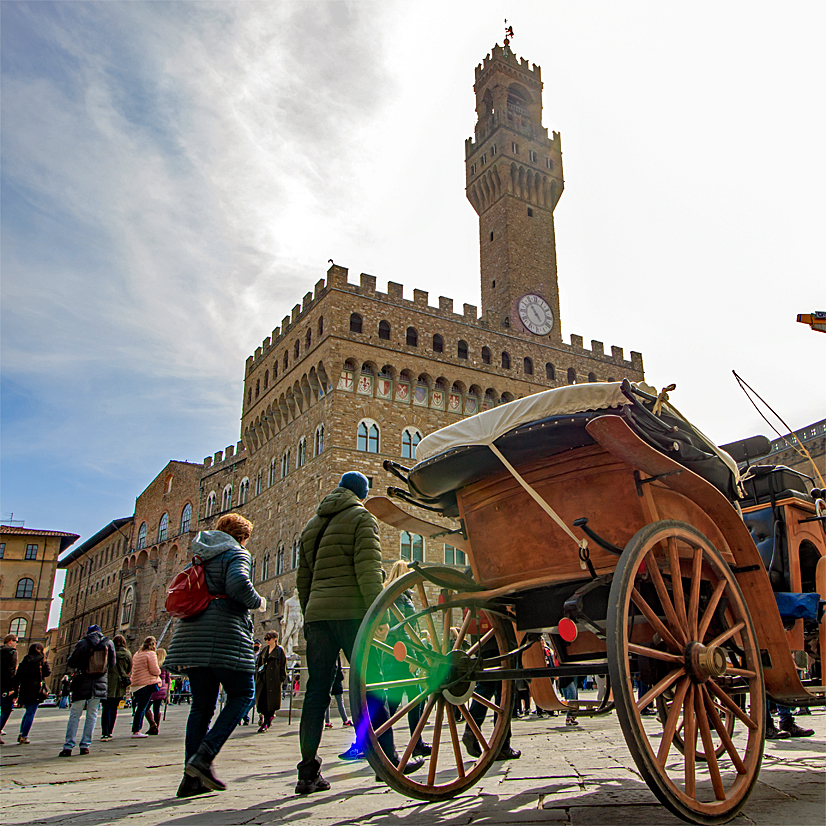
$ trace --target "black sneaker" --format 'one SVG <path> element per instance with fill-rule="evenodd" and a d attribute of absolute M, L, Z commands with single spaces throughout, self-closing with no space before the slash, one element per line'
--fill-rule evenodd
<path fill-rule="evenodd" d="M 815 730 L 809 729 L 805 729 L 797 725 L 797 724 L 792 717 L 787 720 L 781 720 L 780 725 L 780 730 L 792 737 L 808 737 L 813 736 Z"/>
<path fill-rule="evenodd" d="M 79 751 L 80 755 L 87 755 L 90 753 L 90 749 L 88 748 L 81 747 Z"/>
<path fill-rule="evenodd" d="M 203 784 L 199 778 L 184 774 L 183 778 L 176 794 L 177 798 L 183 798 L 210 793 L 212 790 Z"/>
<path fill-rule="evenodd" d="M 64 748 L 59 754 L 58 756 L 61 757 L 71 757 L 72 755 L 72 751 L 73 750 Z"/>
<path fill-rule="evenodd" d="M 777 729 L 774 725 L 770 726 L 767 726 L 766 731 L 765 740 L 774 740 L 787 739 L 791 736 L 789 732 L 785 731 L 781 731 Z"/>
<path fill-rule="evenodd" d="M 503 747 L 495 759 L 498 761 L 506 760 L 519 759 L 521 756 L 521 751 L 508 746 L 509 747 Z"/>
<path fill-rule="evenodd" d="M 301 795 L 322 791 L 326 791 L 331 788 L 330 783 L 319 774 L 315 779 L 298 779 L 295 789 L 295 793 Z"/>
<path fill-rule="evenodd" d="M 466 731 L 462 736 L 462 742 L 468 754 L 475 758 L 479 758 L 481 755 L 481 747 L 472 732 Z"/>

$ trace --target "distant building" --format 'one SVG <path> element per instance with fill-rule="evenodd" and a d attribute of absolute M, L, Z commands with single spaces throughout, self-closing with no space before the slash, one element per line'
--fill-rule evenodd
<path fill-rule="evenodd" d="M 3 525 L 0 530 L 0 628 L 3 636 L 11 632 L 18 636 L 20 650 L 25 653 L 29 645 L 35 642 L 46 644 L 48 619 L 51 603 L 58 556 L 80 537 L 74 533 Z"/>
<path fill-rule="evenodd" d="M 782 464 L 795 469 L 809 476 L 815 477 L 815 484 L 819 485 L 810 461 L 799 453 L 800 447 L 797 441 L 788 434 L 772 441 L 771 451 L 766 457 L 759 459 L 760 463 Z M 795 431 L 796 439 L 805 446 L 821 475 L 826 479 L 826 419 L 824 419 Z"/>

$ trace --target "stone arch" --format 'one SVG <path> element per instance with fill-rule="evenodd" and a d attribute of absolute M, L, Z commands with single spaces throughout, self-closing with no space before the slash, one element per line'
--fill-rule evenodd
<path fill-rule="evenodd" d="M 394 366 L 389 364 L 385 364 L 377 374 L 383 378 L 389 378 L 395 380 L 397 376 L 397 372 Z"/>
<path fill-rule="evenodd" d="M 457 380 L 453 382 L 451 389 L 456 392 L 463 394 L 467 391 L 467 386 L 462 382 Z"/>
<path fill-rule="evenodd" d="M 148 559 L 148 555 L 145 549 L 141 550 L 137 557 L 136 563 L 136 567 L 144 567 Z"/>
<path fill-rule="evenodd" d="M 158 552 L 157 547 L 154 546 L 149 549 L 148 559 L 150 563 L 154 562 L 157 563 L 159 556 Z"/>
<path fill-rule="evenodd" d="M 430 374 L 426 373 L 420 373 L 417 377 L 416 381 L 422 383 L 426 384 L 429 389 L 432 389 L 434 385 L 434 379 Z"/>

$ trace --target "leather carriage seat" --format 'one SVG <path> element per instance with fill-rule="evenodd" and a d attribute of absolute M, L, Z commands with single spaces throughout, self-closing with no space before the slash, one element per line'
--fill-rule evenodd
<path fill-rule="evenodd" d="M 757 547 L 764 565 L 768 571 L 771 584 L 774 591 L 787 591 L 786 574 L 784 567 L 785 525 L 778 526 L 778 551 L 774 553 L 775 539 L 775 518 L 771 505 L 760 509 L 743 514 L 745 524 L 753 538 Z"/>

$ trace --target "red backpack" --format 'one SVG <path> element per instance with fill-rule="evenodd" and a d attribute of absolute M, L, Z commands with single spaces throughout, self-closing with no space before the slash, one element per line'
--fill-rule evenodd
<path fill-rule="evenodd" d="M 225 595 L 212 595 L 207 590 L 202 559 L 197 556 L 193 556 L 191 565 L 176 575 L 168 588 L 165 609 L 170 615 L 177 618 L 187 618 L 196 616 L 202 613 L 214 599 L 224 599 Z"/>

